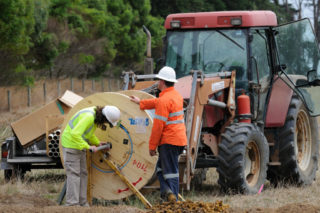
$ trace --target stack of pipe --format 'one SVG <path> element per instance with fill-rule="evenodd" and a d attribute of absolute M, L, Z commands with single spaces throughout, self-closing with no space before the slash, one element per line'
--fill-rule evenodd
<path fill-rule="evenodd" d="M 48 156 L 51 157 L 56 158 L 60 157 L 59 143 L 60 139 L 61 130 L 55 130 L 54 132 L 48 135 L 48 150 L 49 148 Z"/>

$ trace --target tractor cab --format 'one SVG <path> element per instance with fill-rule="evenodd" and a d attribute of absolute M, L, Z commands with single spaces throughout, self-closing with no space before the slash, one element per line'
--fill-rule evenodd
<path fill-rule="evenodd" d="M 167 31 L 164 54 L 165 65 L 174 68 L 179 78 L 189 75 L 191 70 L 200 70 L 206 74 L 227 71 L 236 71 L 236 97 L 244 91 L 250 94 L 254 119 L 259 120 L 266 120 L 266 110 L 265 104 L 268 100 L 268 93 L 271 92 L 272 84 L 279 78 L 283 79 L 304 101 L 310 113 L 314 116 L 320 114 L 320 103 L 315 101 L 320 97 L 315 91 L 315 84 L 320 75 L 320 69 L 318 69 L 319 50 L 310 22 L 306 19 L 281 26 L 277 25 L 276 15 L 270 11 L 233 11 L 229 12 L 215 12 L 172 14 L 167 17 L 165 24 Z"/>
<path fill-rule="evenodd" d="M 226 11 L 224 12 L 210 12 L 171 14 L 166 18 L 165 25 L 167 33 L 164 39 L 163 64 L 175 69 L 178 81 L 174 86 L 184 98 L 185 110 L 185 120 L 188 142 L 185 153 L 179 160 L 180 182 L 190 190 L 191 179 L 198 180 L 197 175 L 204 178 L 207 168 L 216 167 L 219 174 L 218 182 L 223 190 L 247 193 L 259 193 L 267 178 L 272 184 L 288 182 L 300 185 L 309 185 L 315 180 L 318 166 L 319 146 L 318 124 L 315 116 L 320 115 L 319 89 L 320 83 L 319 48 L 309 20 L 305 19 L 278 26 L 276 14 L 271 11 Z M 153 95 L 157 87 L 154 74 L 137 76 L 130 72 L 125 75 L 125 88 L 145 91 Z"/>

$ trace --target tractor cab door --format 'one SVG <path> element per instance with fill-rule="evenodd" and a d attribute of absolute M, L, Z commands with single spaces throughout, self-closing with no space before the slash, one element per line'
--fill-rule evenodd
<path fill-rule="evenodd" d="M 277 70 L 279 75 L 300 97 L 305 104 L 311 116 L 316 116 L 320 114 L 320 62 L 320 57 L 318 45 L 314 32 L 309 19 L 304 19 L 299 21 L 279 26 L 275 28 L 275 39 L 277 51 L 277 61 L 279 69 Z"/>
<path fill-rule="evenodd" d="M 269 88 L 270 88 L 271 74 L 271 65 L 270 61 L 271 61 L 269 53 L 269 49 L 266 29 L 259 28 L 261 29 L 250 29 L 250 37 L 251 35 L 250 44 L 251 55 L 250 58 L 251 64 L 250 62 L 251 70 L 251 89 L 253 96 L 251 97 L 252 101 L 253 110 L 251 110 L 253 113 L 253 120 L 257 120 L 259 121 L 264 120 L 263 115 L 264 115 L 265 105 Z"/>

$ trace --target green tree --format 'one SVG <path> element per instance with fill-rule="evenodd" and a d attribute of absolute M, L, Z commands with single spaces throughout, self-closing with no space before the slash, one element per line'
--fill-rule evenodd
<path fill-rule="evenodd" d="M 195 12 L 214 11 L 218 11 L 225 10 L 226 6 L 225 1 L 221 0 L 168 0 L 151 0 L 151 4 L 152 8 L 151 13 L 152 16 L 160 16 L 164 18 L 168 15 L 174 13 Z"/>
<path fill-rule="evenodd" d="M 209 11 L 223 11 L 246 10 L 272 10 L 277 14 L 280 24 L 289 20 L 293 20 L 293 16 L 294 10 L 288 5 L 284 6 L 279 4 L 278 2 L 274 3 L 270 1 L 262 0 L 254 0 L 256 1 L 248 0 L 151 0 L 151 4 L 152 8 L 151 13 L 152 16 L 160 16 L 164 18 L 168 15 L 174 13 L 198 12 Z"/>
<path fill-rule="evenodd" d="M 32 0 L 0 0 L 0 50 L 3 50 L 15 53 L 16 54 L 26 54 L 32 44 L 30 37 L 34 30 L 34 1 Z"/>

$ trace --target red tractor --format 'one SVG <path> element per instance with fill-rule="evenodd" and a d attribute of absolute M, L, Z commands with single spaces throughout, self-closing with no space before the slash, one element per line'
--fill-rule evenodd
<path fill-rule="evenodd" d="M 183 96 L 185 101 L 185 121 L 187 129 L 188 143 L 185 154 L 180 157 L 180 182 L 190 190 L 190 182 L 200 174 L 204 175 L 208 168 L 216 167 L 219 174 L 218 182 L 222 189 L 245 193 L 257 193 L 267 179 L 275 184 L 281 181 L 303 185 L 312 183 L 316 177 L 319 152 L 318 124 L 315 118 L 320 113 L 320 72 L 318 44 L 309 20 L 305 19 L 278 26 L 276 15 L 270 11 L 233 11 L 229 12 L 213 12 L 170 14 L 165 21 L 166 35 L 164 39 L 163 59 L 159 60 L 161 64 L 174 68 L 179 82 L 174 85 Z M 139 89 L 156 95 L 152 69 L 146 75 L 136 75 L 131 72 L 125 73 L 125 89 Z"/>

